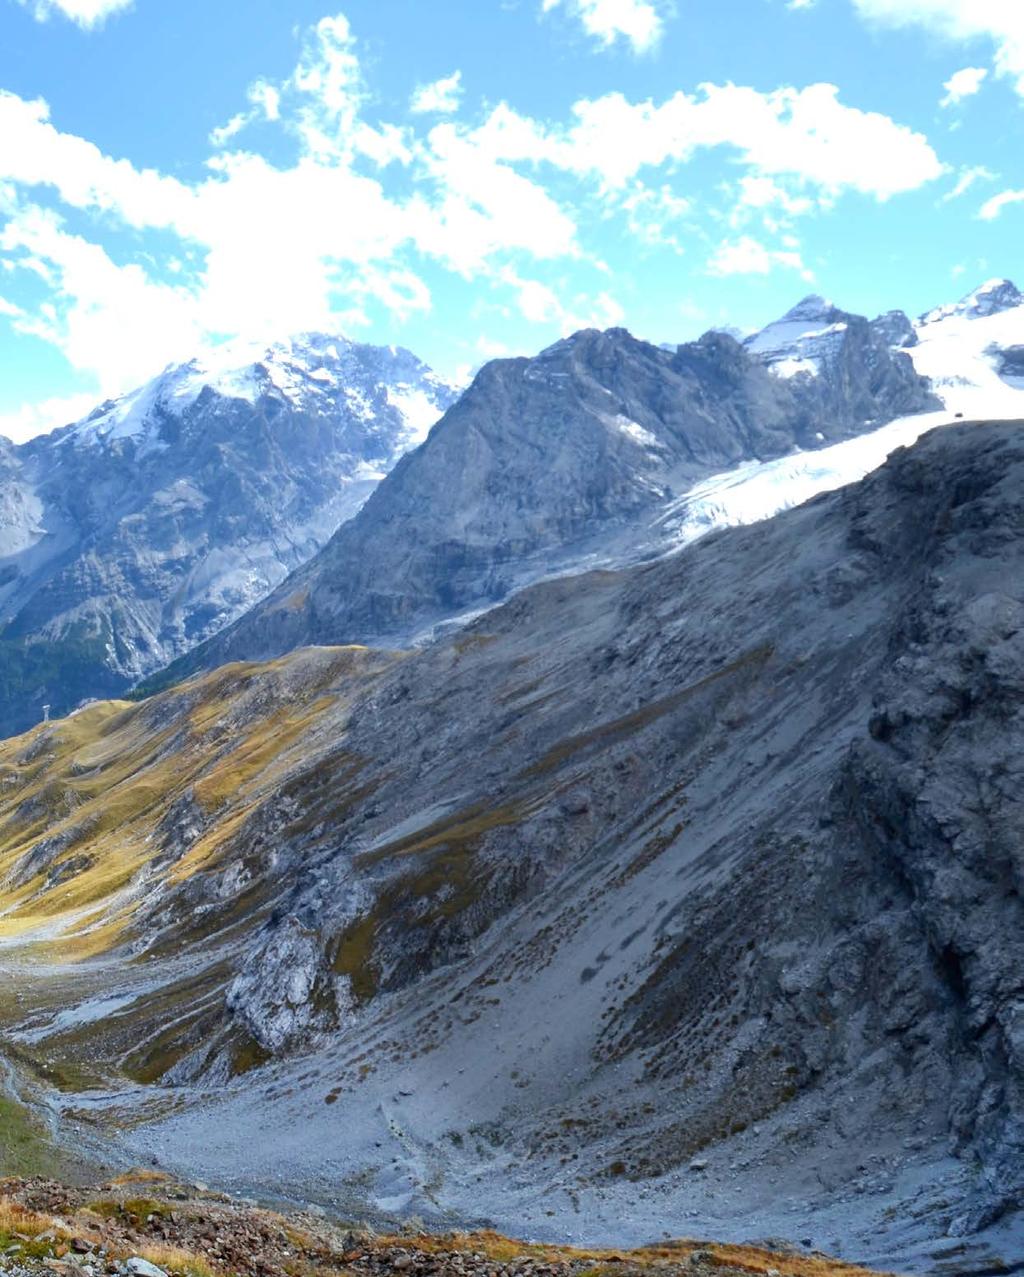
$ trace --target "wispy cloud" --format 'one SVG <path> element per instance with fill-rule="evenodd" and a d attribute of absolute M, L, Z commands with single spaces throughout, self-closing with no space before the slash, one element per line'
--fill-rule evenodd
<path fill-rule="evenodd" d="M 973 166 L 961 170 L 955 185 L 941 197 L 941 203 L 948 203 L 960 198 L 980 181 L 994 181 L 996 175 L 984 166 Z"/>
<path fill-rule="evenodd" d="M 965 67 L 952 75 L 942 86 L 946 91 L 940 102 L 941 107 L 946 108 L 956 105 L 965 99 L 976 95 L 980 90 L 984 81 L 988 76 L 988 68 L 976 67 Z"/>
<path fill-rule="evenodd" d="M 109 17 L 131 7 L 133 0 L 19 0 L 23 5 L 31 10 L 37 20 L 44 21 L 55 15 L 66 17 L 83 28 L 88 29 L 99 26 Z"/>
<path fill-rule="evenodd" d="M 410 111 L 414 114 L 453 114 L 458 110 L 463 93 L 461 71 L 457 70 L 449 76 L 425 85 L 418 86 L 410 99 Z"/>
<path fill-rule="evenodd" d="M 660 40 L 663 30 L 663 17 L 652 0 L 543 0 L 542 11 L 548 12 L 563 4 L 575 13 L 587 34 L 595 38 L 606 48 L 621 39 L 627 41 L 637 53 L 644 53 L 653 48 Z"/>
<path fill-rule="evenodd" d="M 1011 189 L 1002 192 L 994 196 L 984 203 L 978 213 L 979 218 L 986 221 L 992 221 L 999 217 L 1005 207 L 1024 202 L 1024 190 L 1015 190 Z"/>

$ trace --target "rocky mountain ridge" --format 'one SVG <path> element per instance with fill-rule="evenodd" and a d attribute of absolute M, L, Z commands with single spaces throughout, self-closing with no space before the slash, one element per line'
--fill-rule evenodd
<path fill-rule="evenodd" d="M 102 405 L 82 421 L 17 447 L 5 443 L 0 458 L 0 730 L 7 734 L 41 719 L 43 703 L 62 713 L 85 697 L 118 693 L 236 618 L 323 545 L 339 524 L 354 513 L 388 470 L 454 398 L 454 392 L 408 351 L 367 346 L 327 334 L 309 334 L 257 351 L 233 348 L 168 370 L 129 396 Z"/>
<path fill-rule="evenodd" d="M 66 1087 L 66 1109 L 108 1125 L 128 1120 L 127 1148 L 222 1183 L 354 1209 L 415 1212 L 433 1220 L 519 1221 L 520 1229 L 625 1244 L 666 1226 L 726 1238 L 789 1235 L 866 1262 L 961 1275 L 988 1272 L 1020 1251 L 1021 1077 L 1020 762 L 1024 713 L 1024 428 L 1019 424 L 954 426 L 933 432 L 863 481 L 753 527 L 722 530 L 664 560 L 620 573 L 598 572 L 535 584 L 459 633 L 413 654 L 310 648 L 264 666 L 230 666 L 139 703 L 96 706 L 2 746 L 0 965 L 20 975 L 0 1000 L 7 1041 Z"/>
<path fill-rule="evenodd" d="M 906 354 L 888 345 L 888 332 L 852 316 L 829 326 L 827 359 L 823 353 L 812 374 L 782 375 L 765 350 L 750 350 L 719 331 L 669 351 L 638 340 L 622 329 L 580 332 L 530 359 L 500 360 L 486 366 L 419 448 L 405 458 L 357 517 L 342 527 L 318 556 L 288 579 L 262 604 L 170 672 L 211 667 L 224 660 L 270 657 L 305 643 L 407 643 L 441 622 L 491 606 L 524 584 L 572 568 L 627 562 L 668 548 L 657 518 L 699 480 L 751 460 L 765 460 L 855 437 L 884 421 L 940 406 Z"/>

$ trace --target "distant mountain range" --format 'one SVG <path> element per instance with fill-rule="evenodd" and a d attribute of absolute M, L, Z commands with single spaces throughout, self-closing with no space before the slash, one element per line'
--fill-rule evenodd
<path fill-rule="evenodd" d="M 370 346 L 323 334 L 308 334 L 256 352 L 229 347 L 219 357 L 170 368 L 137 391 L 101 406 L 77 423 L 17 447 L 2 443 L 0 455 L 0 732 L 10 733 L 38 721 L 47 702 L 54 713 L 65 712 L 84 698 L 118 694 L 235 619 L 317 551 L 454 399 L 455 391 L 408 351 Z"/>
<path fill-rule="evenodd" d="M 932 424 L 962 415 L 992 417 L 1019 414 L 1024 380 L 1024 301 L 1009 281 L 995 281 L 913 323 L 899 310 L 869 321 L 813 296 L 743 342 L 719 331 L 674 349 L 650 346 L 620 329 L 581 332 L 530 358 L 486 364 L 461 398 L 410 353 L 311 334 L 243 358 L 235 352 L 177 367 L 77 424 L 19 447 L 0 443 L 0 731 L 16 731 L 38 720 L 46 703 L 59 713 L 87 698 L 120 694 L 142 679 L 168 680 L 227 659 L 265 657 L 307 642 L 408 644 L 493 605 L 530 581 L 569 570 L 623 564 L 663 553 L 715 524 L 773 512 L 808 496 L 807 457 L 818 455 L 812 491 L 861 475 L 868 467 L 849 442 L 872 439 L 892 421 Z M 774 466 L 771 486 L 746 502 L 752 468 Z"/>
<path fill-rule="evenodd" d="M 492 606 L 526 583 L 569 570 L 616 565 L 661 554 L 679 543 L 680 508 L 700 481 L 750 462 L 762 463 L 869 435 L 895 420 L 921 413 L 922 428 L 972 409 L 985 416 L 1024 411 L 1024 396 L 1004 363 L 1014 358 L 1011 338 L 1024 339 L 1024 299 L 1011 283 L 993 280 L 960 302 L 913 323 L 898 310 L 868 322 L 813 295 L 743 343 L 719 331 L 671 351 L 639 341 L 622 329 L 582 332 L 529 359 L 503 360 L 487 365 L 420 447 L 405 458 L 354 519 L 341 526 L 321 552 L 236 623 L 172 667 L 171 678 L 230 659 L 263 659 L 305 643 L 367 642 L 406 645 L 430 635 L 434 626 Z M 807 496 L 801 486 L 777 482 L 774 508 L 757 507 L 761 517 Z M 702 524 L 690 507 L 685 541 Z"/>

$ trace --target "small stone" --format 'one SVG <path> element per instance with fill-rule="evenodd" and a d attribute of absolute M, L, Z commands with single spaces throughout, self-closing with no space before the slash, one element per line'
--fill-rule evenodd
<path fill-rule="evenodd" d="M 707 1158 L 694 1158 L 689 1164 L 689 1169 L 693 1171 L 705 1171 L 708 1167 L 709 1164 Z"/>
<path fill-rule="evenodd" d="M 126 1264 L 126 1269 L 131 1277 L 167 1277 L 166 1273 L 159 1267 L 140 1257 L 131 1257 Z"/>

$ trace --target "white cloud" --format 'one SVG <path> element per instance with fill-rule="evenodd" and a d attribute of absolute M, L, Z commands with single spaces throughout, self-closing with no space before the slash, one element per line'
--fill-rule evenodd
<path fill-rule="evenodd" d="M 414 114 L 453 114 L 458 110 L 463 92 L 461 81 L 461 71 L 457 70 L 451 75 L 425 85 L 418 86 L 410 101 L 410 112 Z"/>
<path fill-rule="evenodd" d="M 980 209 L 978 215 L 982 220 L 991 221 L 997 218 L 1005 207 L 1019 203 L 1024 203 L 1024 190 L 1007 190 L 990 198 Z"/>
<path fill-rule="evenodd" d="M 793 10 L 799 10 L 810 9 L 816 5 L 817 0 L 787 0 L 787 7 Z"/>
<path fill-rule="evenodd" d="M 650 186 L 638 181 L 613 205 L 617 210 L 625 214 L 629 231 L 637 241 L 655 248 L 668 248 L 677 253 L 685 252 L 681 235 L 693 213 L 691 199 L 677 195 L 668 183 L 663 183 L 660 187 Z"/>
<path fill-rule="evenodd" d="M 806 196 L 792 193 L 773 178 L 754 173 L 743 176 L 738 182 L 738 203 L 732 219 L 735 223 L 743 219 L 749 209 L 757 210 L 763 215 L 773 215 L 776 210 L 787 217 L 803 216 L 814 208 L 814 201 Z"/>
<path fill-rule="evenodd" d="M 974 166 L 962 169 L 954 187 L 943 195 L 940 202 L 947 203 L 960 198 L 979 181 L 993 181 L 996 175 L 984 166 Z"/>
<path fill-rule="evenodd" d="M 997 73 L 1013 79 L 1018 93 L 1024 95 L 1024 7 L 1019 0 L 853 0 L 856 9 L 866 19 L 891 27 L 923 26 L 944 38 L 958 42 L 985 37 L 995 44 L 995 65 Z"/>
<path fill-rule="evenodd" d="M 33 404 L 27 404 L 11 411 L 0 413 L 0 434 L 19 444 L 39 435 L 79 420 L 96 406 L 96 395 L 93 391 L 62 397 L 49 398 Z"/>
<path fill-rule="evenodd" d="M 248 91 L 248 96 L 253 105 L 262 110 L 264 119 L 268 121 L 277 121 L 280 117 L 280 111 L 281 95 L 279 90 L 265 81 L 261 80 L 251 85 Z"/>
<path fill-rule="evenodd" d="M 652 0 L 543 0 L 542 11 L 547 12 L 566 2 L 582 23 L 584 30 L 608 48 L 620 38 L 629 42 L 637 53 L 647 52 L 657 44 L 663 31 L 663 20 Z"/>
<path fill-rule="evenodd" d="M 432 129 L 421 157 L 426 172 L 443 194 L 435 206 L 418 199 L 415 238 L 419 248 L 442 260 L 467 278 L 482 268 L 488 259 L 503 250 L 521 250 L 540 260 L 577 255 L 576 226 L 572 218 L 542 186 L 499 160 L 482 134 L 467 134 L 448 122 Z"/>
<path fill-rule="evenodd" d="M 718 246 L 708 263 L 707 269 L 709 274 L 720 276 L 741 275 L 767 275 L 777 266 L 797 271 L 807 282 L 813 281 L 813 273 L 804 264 L 799 252 L 795 248 L 771 249 L 747 234 L 734 241 L 725 241 Z"/>
<path fill-rule="evenodd" d="M 506 267 L 500 273 L 499 282 L 514 290 L 518 311 L 528 322 L 540 325 L 556 325 L 561 335 L 565 336 L 584 328 L 607 328 L 621 324 L 625 313 L 618 300 L 605 290 L 593 296 L 582 293 L 566 297 L 537 279 L 521 276 L 514 268 Z M 479 341 L 478 349 L 484 349 Z"/>
<path fill-rule="evenodd" d="M 570 262 L 579 270 L 607 271 L 582 236 L 585 222 L 618 219 L 636 242 L 681 249 L 684 231 L 696 238 L 695 203 L 682 189 L 681 169 L 700 151 L 719 151 L 731 174 L 727 189 L 713 188 L 721 225 L 737 205 L 760 222 L 755 239 L 738 226 L 712 259 L 719 273 L 804 268 L 790 223 L 852 191 L 881 201 L 922 185 L 945 171 L 926 139 L 885 116 L 846 106 L 827 83 L 766 93 L 733 85 L 703 85 L 693 96 L 679 92 L 660 104 L 630 101 L 618 92 L 578 102 L 562 123 L 532 119 L 501 103 L 474 126 L 456 121 L 368 122 L 368 94 L 349 22 L 341 15 L 321 19 L 309 34 L 294 72 L 281 82 L 252 84 L 243 110 L 215 131 L 206 176 L 189 183 L 106 155 L 89 141 L 58 129 L 46 104 L 0 91 L 0 247 L 8 267 L 49 291 L 45 302 L 9 320 L 59 347 L 76 369 L 95 375 L 106 392 L 124 388 L 205 342 L 235 335 L 259 339 L 294 330 L 366 323 L 383 308 L 398 320 L 432 306 L 427 271 L 447 270 L 507 290 L 521 316 L 560 327 L 621 321 L 621 305 L 607 292 L 591 295 L 575 275 L 554 285 L 533 278 L 535 263 Z M 49 196 L 75 212 L 103 215 L 105 250 L 40 206 Z M 291 136 L 297 158 L 283 164 L 241 144 L 267 124 Z M 139 235 L 110 238 L 119 225 L 161 234 L 158 268 Z M 384 169 L 402 165 L 402 180 L 386 187 Z"/>
<path fill-rule="evenodd" d="M 209 140 L 213 146 L 220 148 L 237 135 L 254 120 L 276 121 L 280 119 L 280 91 L 275 87 L 261 80 L 250 86 L 246 93 L 253 109 L 237 113 L 223 126 L 216 127 L 209 133 Z"/>
<path fill-rule="evenodd" d="M 202 334 L 195 298 L 189 291 L 152 282 L 138 264 L 117 265 L 102 248 L 64 230 L 60 218 L 50 211 L 29 205 L 12 216 L 0 232 L 0 251 L 17 264 L 21 253 L 46 263 L 54 282 L 51 299 L 31 315 L 25 312 L 11 320 L 19 331 L 40 337 L 58 346 L 75 369 L 96 376 L 102 394 L 116 393 L 142 381 L 154 371 L 154 351 L 160 351 L 159 363 L 189 356 L 200 345 Z"/>
<path fill-rule="evenodd" d="M 251 118 L 250 113 L 241 112 L 235 114 L 225 125 L 216 127 L 209 133 L 209 140 L 212 145 L 219 148 L 225 145 L 227 141 L 235 137 L 249 122 Z"/>
<path fill-rule="evenodd" d="M 919 187 L 941 175 L 945 169 L 925 137 L 884 115 L 843 105 L 833 84 L 815 84 L 802 89 L 787 87 L 765 94 L 747 86 L 704 84 L 698 97 L 679 92 L 657 106 L 652 101 L 632 103 L 618 92 L 574 104 L 575 123 L 565 134 L 540 136 L 534 139 L 534 158 L 544 158 L 571 171 L 596 175 L 609 187 L 623 186 L 642 169 L 686 162 L 700 149 L 732 148 L 755 175 L 792 179 L 825 202 L 848 190 L 884 200 Z"/>
<path fill-rule="evenodd" d="M 369 126 L 360 116 L 366 93 L 348 22 L 341 16 L 320 20 L 294 74 L 279 87 L 261 82 L 250 90 L 251 107 L 214 134 L 223 147 L 254 118 L 279 119 L 298 139 L 301 157 L 288 168 L 246 150 L 223 150 L 209 158 L 209 177 L 190 185 L 109 157 L 85 139 L 61 132 L 50 122 L 48 105 L 0 92 L 0 190 L 50 189 L 70 208 L 107 214 L 134 228 L 167 231 L 178 237 L 187 268 L 177 271 L 173 286 L 155 282 L 135 260 L 115 262 L 104 250 L 66 232 L 60 220 L 33 203 L 7 202 L 4 211 L 13 212 L 0 241 L 8 266 L 34 273 L 52 288 L 47 308 L 17 319 L 21 327 L 59 346 L 76 369 L 92 371 L 107 391 L 125 387 L 207 340 L 230 334 L 257 337 L 319 326 L 367 323 L 366 307 L 383 307 L 398 319 L 431 306 L 430 292 L 413 259 L 437 262 L 466 276 L 493 275 L 515 253 L 543 259 L 578 256 L 575 221 L 542 185 L 490 155 L 450 124 L 438 125 L 421 139 L 394 125 Z M 364 161 L 379 168 L 393 162 L 416 166 L 413 194 L 390 196 L 377 178 L 358 171 Z"/>
<path fill-rule="evenodd" d="M 63 202 L 77 208 L 113 212 L 132 228 L 175 228 L 184 231 L 189 227 L 194 201 L 194 192 L 178 181 L 148 169 L 138 170 L 128 161 L 108 158 L 92 142 L 58 131 L 49 121 L 49 107 L 43 100 L 26 101 L 12 93 L 0 89 L 0 179 L 22 186 L 51 186 Z"/>
<path fill-rule="evenodd" d="M 19 317 L 24 314 L 23 309 L 0 295 L 0 316 L 4 316 L 10 318 L 15 317 Z"/>
<path fill-rule="evenodd" d="M 988 75 L 988 68 L 974 67 L 965 67 L 952 75 L 942 86 L 947 91 L 940 101 L 940 106 L 946 108 L 957 104 L 966 98 L 976 95 L 980 90 L 984 81 Z"/>
<path fill-rule="evenodd" d="M 61 14 L 85 29 L 101 25 L 108 17 L 131 7 L 133 0 L 21 0 L 22 5 L 31 9 L 37 21 L 45 21 L 55 14 Z"/>

